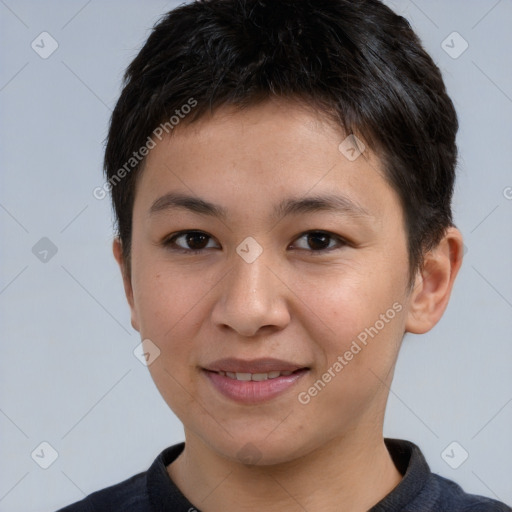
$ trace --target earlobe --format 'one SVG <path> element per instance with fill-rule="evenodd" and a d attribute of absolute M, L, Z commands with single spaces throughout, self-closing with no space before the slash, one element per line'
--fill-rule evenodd
<path fill-rule="evenodd" d="M 463 246 L 463 240 L 462 235 L 456 227 L 449 227 L 437 247 L 426 254 L 422 270 L 418 273 L 415 284 L 410 296 L 405 331 L 417 334 L 423 334 L 432 329 L 438 322 L 446 309 L 453 287 L 456 276 L 462 264 Z"/>
<path fill-rule="evenodd" d="M 121 271 L 125 293 L 131 312 L 131 325 L 135 330 L 139 331 L 139 328 L 134 300 L 132 283 L 131 282 L 131 277 L 124 259 L 121 240 L 117 237 L 113 240 L 113 253 Z"/>

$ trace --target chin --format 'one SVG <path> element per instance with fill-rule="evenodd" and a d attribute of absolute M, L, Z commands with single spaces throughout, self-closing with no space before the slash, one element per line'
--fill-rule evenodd
<path fill-rule="evenodd" d="M 315 449 L 314 443 L 312 442 L 306 444 L 303 437 L 302 439 L 297 436 L 290 436 L 286 438 L 275 436 L 271 439 L 261 435 L 247 435 L 247 432 L 238 436 L 233 434 L 233 438 L 226 435 L 222 440 L 218 440 L 209 439 L 205 440 L 211 449 L 219 455 L 229 460 L 251 466 L 267 466 L 288 463 L 306 455 Z M 301 439 L 300 445 L 296 442 Z"/>

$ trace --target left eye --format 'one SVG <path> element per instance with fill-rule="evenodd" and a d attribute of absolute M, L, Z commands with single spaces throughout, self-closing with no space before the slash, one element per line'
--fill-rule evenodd
<path fill-rule="evenodd" d="M 306 247 L 298 247 L 301 249 L 311 250 L 314 252 L 318 252 L 327 250 L 335 248 L 336 244 L 341 245 L 345 245 L 345 242 L 341 238 L 329 233 L 321 231 L 311 231 L 301 235 L 301 236 L 295 240 L 304 240 Z M 335 244 L 331 246 L 331 242 Z"/>

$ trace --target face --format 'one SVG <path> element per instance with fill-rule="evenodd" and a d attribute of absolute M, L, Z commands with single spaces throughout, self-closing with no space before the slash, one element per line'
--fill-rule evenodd
<path fill-rule="evenodd" d="M 125 280 L 133 325 L 156 357 L 148 367 L 162 397 L 185 425 L 185 430 L 215 452 L 232 460 L 247 456 L 262 464 L 287 461 L 311 452 L 340 437 L 380 433 L 386 399 L 406 321 L 408 265 L 404 219 L 397 195 L 384 179 L 380 161 L 367 149 L 356 159 L 357 152 L 340 145 L 347 136 L 320 117 L 293 103 L 269 102 L 242 112 L 225 108 L 212 117 L 178 129 L 151 151 L 137 185 L 133 214 L 131 276 Z"/>

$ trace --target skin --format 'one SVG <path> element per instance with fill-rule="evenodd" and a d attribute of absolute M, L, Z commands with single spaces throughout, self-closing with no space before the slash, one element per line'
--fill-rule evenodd
<path fill-rule="evenodd" d="M 384 413 L 398 353 L 405 332 L 427 333 L 442 317 L 462 260 L 462 234 L 455 228 L 449 228 L 437 248 L 426 255 L 424 267 L 417 275 L 413 291 L 407 290 L 408 262 L 403 214 L 397 195 L 384 179 L 379 159 L 368 148 L 352 162 L 337 149 L 346 134 L 319 115 L 290 100 L 269 101 L 241 112 L 224 106 L 211 117 L 178 128 L 151 151 L 137 185 L 134 209 L 130 275 L 123 260 L 120 240 L 114 240 L 114 253 L 122 272 L 133 325 L 143 339 L 150 339 L 162 352 L 148 368 L 161 395 L 185 426 L 185 451 L 167 468 L 169 475 L 192 503 L 204 512 L 310 510 L 357 512 L 368 510 L 398 485 L 401 478 L 383 442 Z M 272 357 L 294 362 L 311 369 L 290 389 L 262 405 L 238 404 L 219 394 L 200 369 L 223 356 L 250 359 Z M 270 217 L 275 204 L 289 197 L 302 198 L 326 193 L 347 196 L 370 212 L 369 218 L 324 211 L 303 213 L 277 218 Z M 402 308 L 306 406 L 298 401 L 298 393 L 308 390 L 366 328 L 372 326 L 397 302 Z M 228 217 L 221 219 L 181 209 L 163 210 L 150 215 L 151 204 L 169 191 L 193 195 L 226 208 Z M 210 236 L 192 247 L 203 248 L 201 254 L 179 253 L 162 242 L 181 230 L 199 230 Z M 248 264 L 235 250 L 247 236 L 253 237 L 264 250 L 256 260 Z M 305 232 L 318 230 L 333 233 L 324 245 L 309 242 Z M 253 464 L 245 464 L 240 457 L 250 446 L 255 454 Z M 184 250 L 191 248 L 184 236 L 175 242 Z"/>

